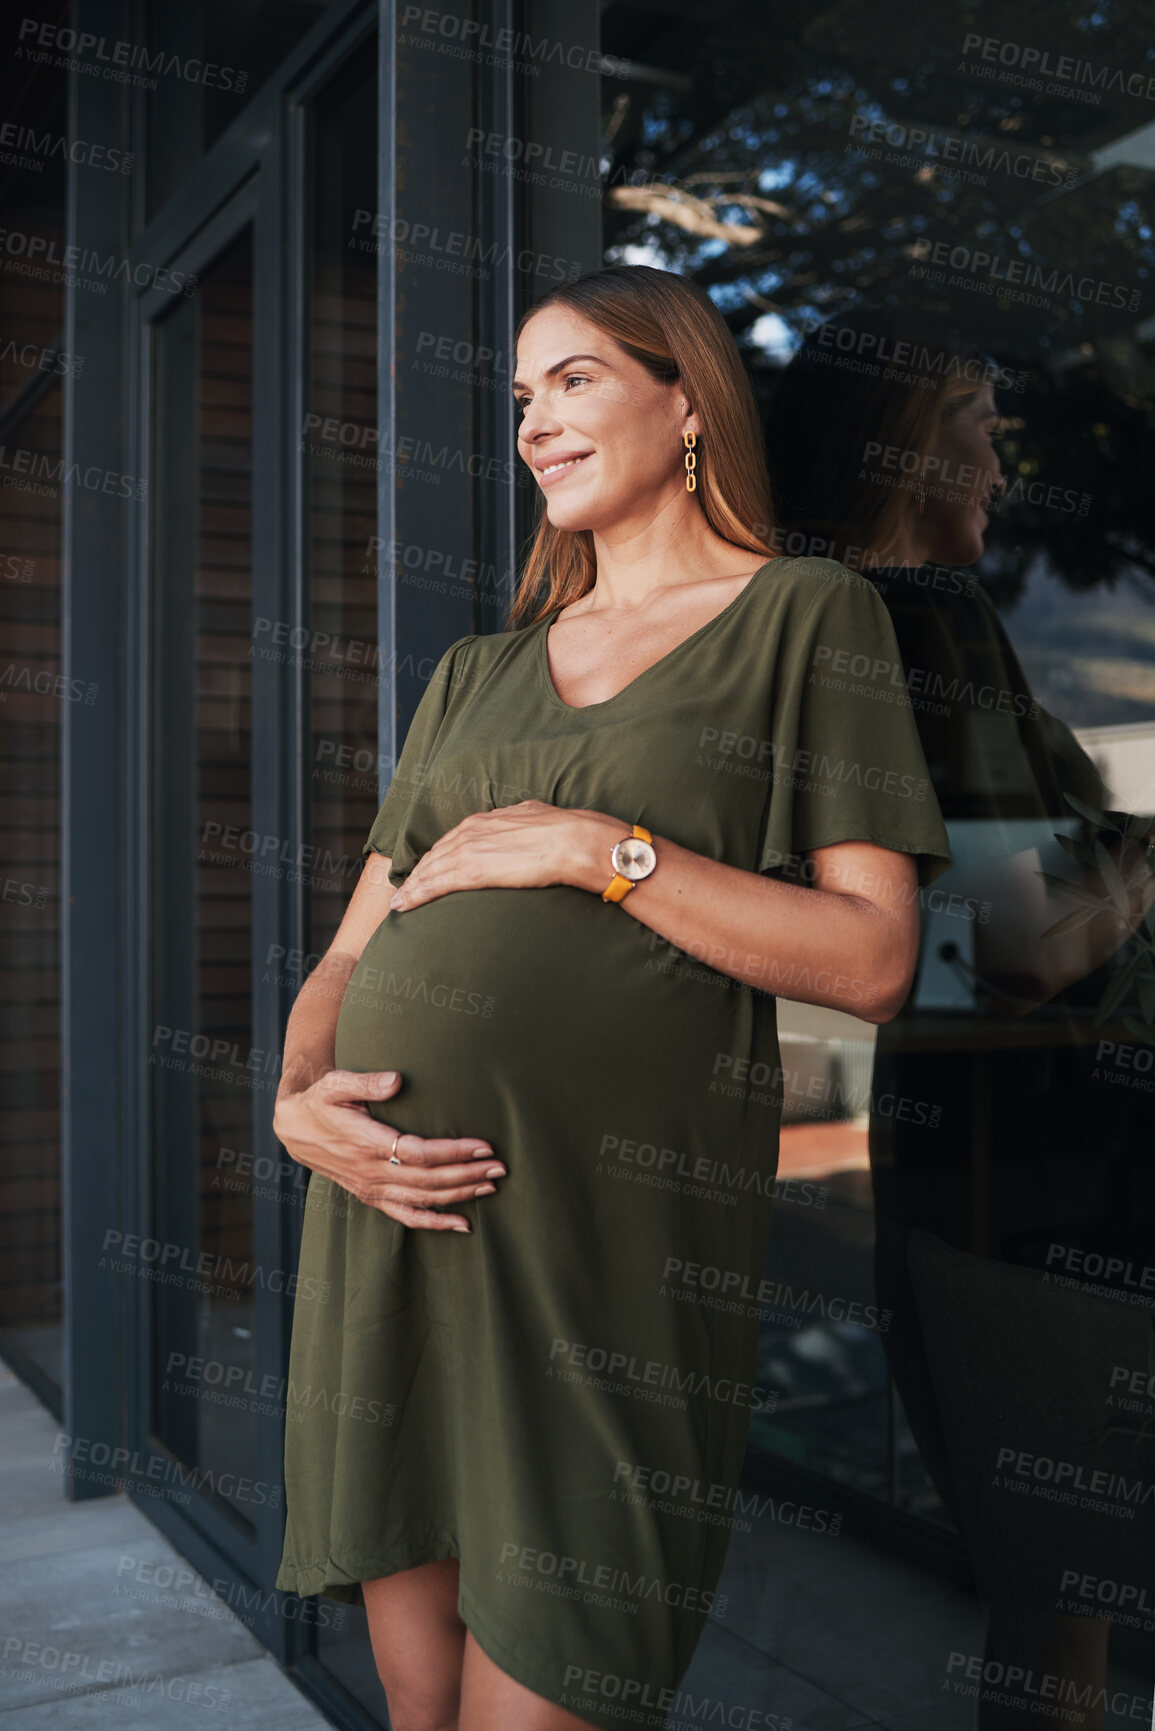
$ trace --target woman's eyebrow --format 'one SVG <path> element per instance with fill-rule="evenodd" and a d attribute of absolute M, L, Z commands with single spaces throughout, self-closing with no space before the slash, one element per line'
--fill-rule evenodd
<path fill-rule="evenodd" d="M 575 354 L 562 359 L 546 370 L 545 377 L 549 378 L 555 376 L 564 368 L 579 360 L 593 361 L 603 367 L 610 368 L 611 364 L 600 357 L 590 354 Z M 514 378 L 510 389 L 526 388 L 523 381 Z"/>

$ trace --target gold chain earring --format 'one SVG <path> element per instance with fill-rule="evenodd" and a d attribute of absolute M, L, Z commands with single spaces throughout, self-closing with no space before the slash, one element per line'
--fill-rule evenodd
<path fill-rule="evenodd" d="M 925 508 L 925 487 L 920 485 L 916 490 L 917 504 L 917 508 L 919 515 L 923 515 Z"/>
<path fill-rule="evenodd" d="M 697 484 L 696 469 L 696 448 L 697 435 L 691 431 L 686 431 L 683 435 L 685 454 L 686 490 L 691 493 L 695 492 Z"/>

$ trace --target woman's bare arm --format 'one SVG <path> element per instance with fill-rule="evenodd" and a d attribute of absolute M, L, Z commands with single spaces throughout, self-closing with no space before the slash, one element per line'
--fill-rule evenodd
<path fill-rule="evenodd" d="M 329 949 L 305 982 L 295 1002 L 287 1025 L 278 1100 L 303 1090 L 333 1068 L 333 1038 L 340 1006 L 348 981 L 368 941 L 389 913 L 391 858 L 371 852 L 368 857 Z"/>
<path fill-rule="evenodd" d="M 431 1210 L 494 1191 L 493 1179 L 506 1173 L 482 1138 L 423 1138 L 405 1131 L 397 1146 L 398 1167 L 388 1164 L 396 1130 L 371 1117 L 366 1103 L 386 1100 L 398 1091 L 402 1078 L 394 1071 L 359 1073 L 335 1069 L 334 1036 L 343 994 L 367 942 L 389 913 L 391 859 L 371 852 L 330 947 L 300 990 L 289 1018 L 273 1122 L 274 1132 L 292 1158 L 403 1224 L 441 1230 L 471 1230 L 464 1216 Z"/>
<path fill-rule="evenodd" d="M 805 854 L 805 883 L 777 880 L 717 861 L 655 836 L 659 868 L 629 891 L 620 906 L 668 942 L 731 977 L 786 999 L 837 1008 L 874 1024 L 893 1019 L 907 997 L 917 963 L 920 897 L 914 857 L 857 839 L 817 849 Z M 592 848 L 584 887 L 605 887 L 608 844 Z"/>

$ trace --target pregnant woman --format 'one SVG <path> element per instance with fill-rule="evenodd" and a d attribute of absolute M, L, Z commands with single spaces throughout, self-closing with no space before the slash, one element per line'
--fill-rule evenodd
<path fill-rule="evenodd" d="M 873 588 L 835 561 L 774 556 L 769 488 L 753 396 L 725 322 L 701 289 L 651 267 L 614 267 L 553 290 L 524 317 L 517 333 L 518 448 L 541 490 L 541 517 L 505 632 L 462 637 L 446 650 L 422 698 L 364 852 L 367 864 L 330 950 L 301 991 L 288 1026 L 275 1130 L 292 1156 L 311 1169 L 293 1336 L 286 1458 L 288 1526 L 278 1587 L 364 1605 L 395 1731 L 538 1731 L 664 1723 L 708 1617 L 725 1615 L 717 1589 L 751 1413 L 775 1398 L 755 1380 L 758 1304 L 782 1096 L 774 996 L 836 1007 L 880 1024 L 898 1012 L 918 948 L 917 891 L 950 865 L 946 837 L 911 714 L 834 691 L 814 675 L 830 657 L 898 658 L 887 609 Z"/>

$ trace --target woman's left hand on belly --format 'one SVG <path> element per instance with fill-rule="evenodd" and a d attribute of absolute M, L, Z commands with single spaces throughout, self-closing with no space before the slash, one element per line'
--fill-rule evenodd
<path fill-rule="evenodd" d="M 405 910 L 458 890 L 497 887 L 541 887 L 560 884 L 589 889 L 596 883 L 608 884 L 613 874 L 608 858 L 614 843 L 630 832 L 630 824 L 603 813 L 581 808 L 559 808 L 536 799 L 469 815 L 439 838 L 411 871 L 390 902 L 390 910 Z"/>

